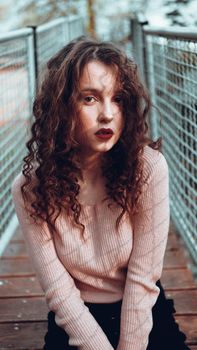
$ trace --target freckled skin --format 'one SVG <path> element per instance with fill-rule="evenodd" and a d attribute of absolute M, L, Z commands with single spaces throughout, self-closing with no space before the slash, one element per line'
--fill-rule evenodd
<path fill-rule="evenodd" d="M 94 155 L 99 155 L 110 150 L 116 143 L 119 139 L 124 125 L 121 104 L 121 98 L 120 91 L 117 90 L 117 80 L 115 71 L 109 66 L 97 61 L 91 61 L 85 66 L 81 76 L 79 84 L 81 96 L 79 97 L 78 106 L 78 115 L 79 121 L 77 129 L 77 138 L 81 146 L 81 155 L 87 157 Z M 95 134 L 100 128 L 109 128 L 113 130 L 113 134 L 111 138 L 107 139 L 99 139 Z"/>

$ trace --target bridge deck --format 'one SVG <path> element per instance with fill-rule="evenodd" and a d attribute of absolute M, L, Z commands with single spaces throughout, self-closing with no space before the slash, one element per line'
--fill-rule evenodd
<path fill-rule="evenodd" d="M 48 311 L 45 302 L 43 294 L 29 260 L 27 254 L 24 241 L 20 230 L 18 229 L 9 244 L 0 261 L 0 350 L 6 350 L 11 349 L 20 350 L 24 349 L 33 350 L 43 349 L 43 340 L 47 327 L 46 317 Z M 167 248 L 165 256 L 164 268 L 161 280 L 166 292 L 166 296 L 174 299 L 176 311 L 175 317 L 181 329 L 187 336 L 187 342 L 191 350 L 197 350 L 197 287 L 189 267 L 190 261 L 181 239 L 177 235 L 171 225 Z"/>

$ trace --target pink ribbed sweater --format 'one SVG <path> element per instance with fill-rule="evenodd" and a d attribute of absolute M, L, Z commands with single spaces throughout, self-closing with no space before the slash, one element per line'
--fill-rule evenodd
<path fill-rule="evenodd" d="M 69 344 L 77 346 L 81 350 L 108 350 L 113 349 L 102 329 L 83 302 L 108 303 L 123 299 L 121 314 L 121 329 L 118 350 L 145 350 L 148 343 L 148 337 L 152 327 L 152 314 L 151 310 L 157 299 L 159 290 L 155 283 L 161 276 L 169 226 L 169 201 L 168 166 L 163 154 L 145 145 L 143 156 L 144 160 L 144 175 L 148 183 L 144 185 L 140 200 L 142 208 L 131 221 L 128 214 L 125 214 L 117 234 L 115 226 L 115 222 L 120 210 L 115 204 L 110 210 L 106 202 L 95 205 L 84 205 L 80 219 L 86 226 L 86 243 L 81 241 L 79 228 L 73 227 L 68 218 L 62 215 L 58 219 L 56 232 L 54 239 L 48 240 L 51 236 L 46 224 L 40 225 L 34 224 L 24 209 L 20 188 L 23 178 L 21 174 L 17 177 L 12 187 L 12 193 L 19 222 L 35 269 L 41 285 L 44 290 L 49 309 L 54 311 L 56 323 L 64 329 L 69 335 Z"/>

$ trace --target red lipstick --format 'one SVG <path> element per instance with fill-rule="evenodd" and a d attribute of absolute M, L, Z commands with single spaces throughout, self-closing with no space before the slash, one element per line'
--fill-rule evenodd
<path fill-rule="evenodd" d="M 98 130 L 95 134 L 95 135 L 101 139 L 110 139 L 113 135 L 114 134 L 112 129 L 108 128 L 102 128 Z"/>

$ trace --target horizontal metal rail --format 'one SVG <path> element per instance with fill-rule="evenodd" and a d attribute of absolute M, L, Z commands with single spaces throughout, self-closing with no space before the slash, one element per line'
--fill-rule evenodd
<path fill-rule="evenodd" d="M 69 20 L 69 18 L 67 17 L 62 17 L 57 19 L 56 19 L 47 23 L 41 25 L 36 28 L 37 33 L 42 33 L 40 32 L 48 31 L 50 29 L 60 25 L 63 24 Z"/>
<path fill-rule="evenodd" d="M 143 29 L 144 33 L 147 35 L 149 34 L 154 35 L 167 37 L 175 39 L 175 38 L 182 39 L 187 39 L 196 40 L 197 36 L 197 28 L 195 27 L 185 27 L 185 28 L 173 26 L 172 28 L 163 28 L 147 26 L 144 26 Z"/>
<path fill-rule="evenodd" d="M 2 43 L 8 41 L 13 41 L 14 39 L 23 38 L 29 35 L 32 35 L 32 29 L 30 28 L 22 28 L 24 29 L 20 29 L 13 31 L 7 32 L 0 35 L 0 43 Z"/>

